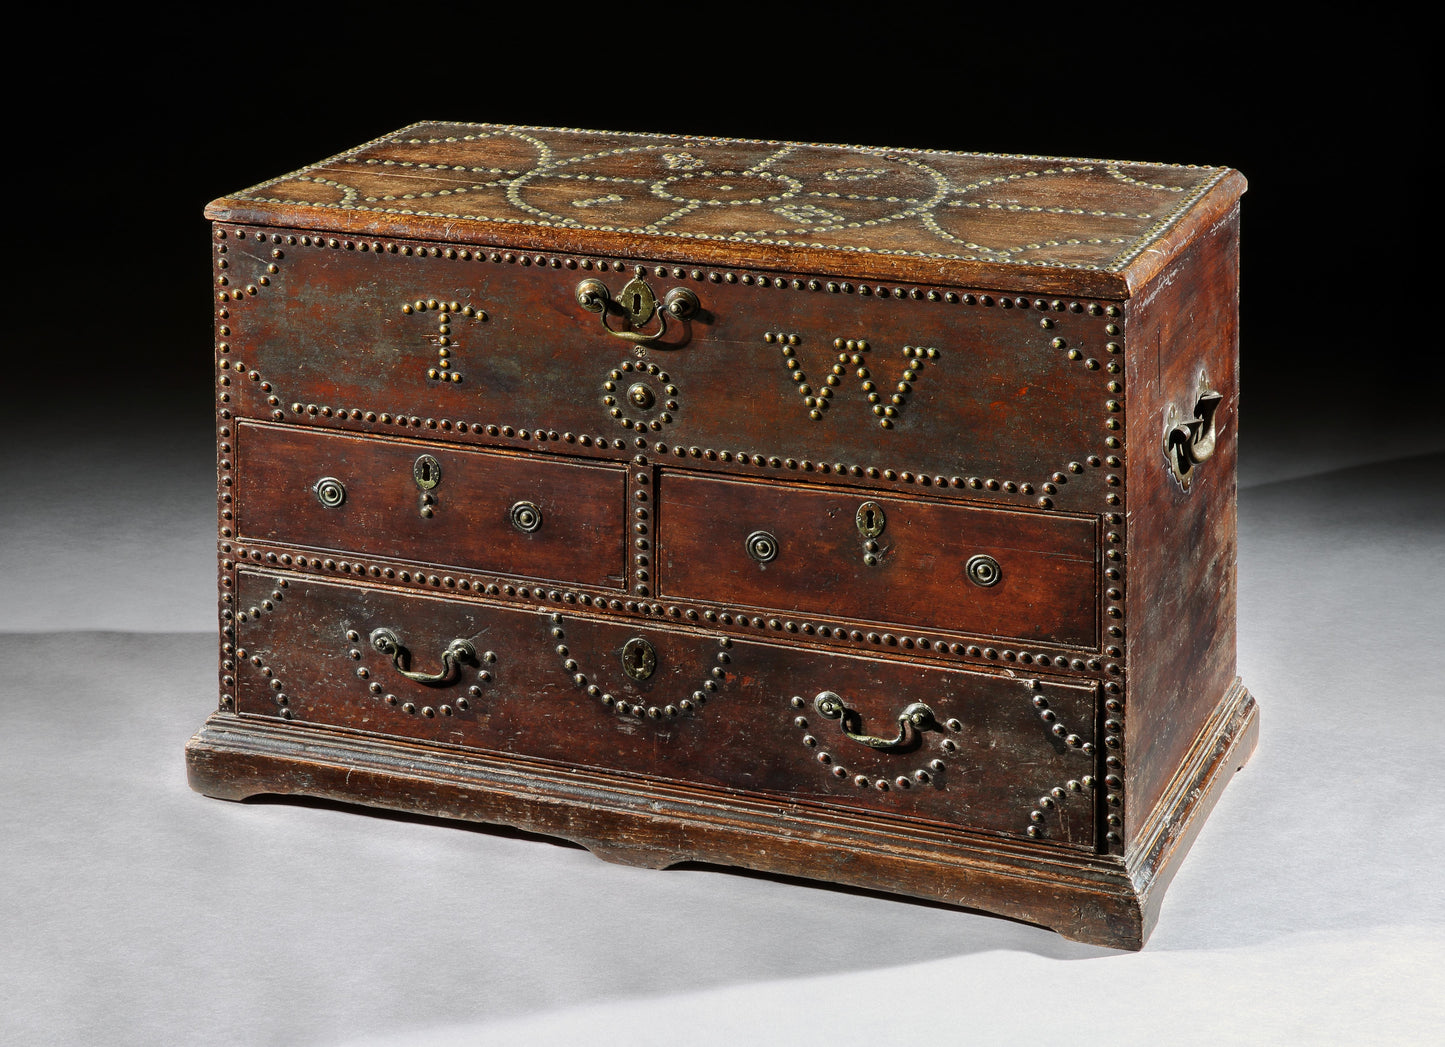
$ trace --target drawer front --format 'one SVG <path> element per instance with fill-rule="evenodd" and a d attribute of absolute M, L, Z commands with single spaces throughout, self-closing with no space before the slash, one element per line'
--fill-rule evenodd
<path fill-rule="evenodd" d="M 620 466 L 476 451 L 445 444 L 427 444 L 242 422 L 237 428 L 236 514 L 240 538 L 352 552 L 617 589 L 625 570 L 624 537 L 618 523 L 625 510 L 625 470 Z"/>
<path fill-rule="evenodd" d="M 894 498 L 861 490 L 728 480 L 664 471 L 659 486 L 659 592 L 663 597 L 735 603 L 775 610 L 1092 648 L 1097 643 L 1097 526 L 1093 519 L 1054 514 L 987 509 L 944 502 Z"/>
<path fill-rule="evenodd" d="M 1095 510 L 1105 489 L 1106 440 L 1117 426 L 1120 323 L 1114 305 L 903 286 L 894 287 L 774 273 L 659 266 L 642 267 L 650 296 L 659 303 L 680 289 L 697 295 L 697 313 L 665 323 L 658 312 L 635 327 L 620 313 L 635 266 L 586 258 L 419 244 L 376 243 L 255 231 L 219 242 L 219 277 L 240 296 L 227 303 L 221 337 L 227 394 L 248 416 L 357 427 L 433 429 L 439 439 L 542 440 L 540 448 L 634 453 L 636 440 L 695 458 L 705 467 L 783 468 L 786 461 L 861 477 L 917 476 L 935 486 L 962 487 Z M 579 305 L 577 289 L 584 280 L 600 281 L 614 305 L 601 315 Z"/>
<path fill-rule="evenodd" d="M 365 731 L 659 779 L 976 830 L 1030 837 L 1084 850 L 1095 847 L 1095 687 L 962 671 L 906 662 L 804 651 L 697 631 L 631 626 L 573 612 L 559 614 L 326 582 L 299 575 L 240 571 L 237 578 L 236 648 L 231 655 L 237 712 Z"/>

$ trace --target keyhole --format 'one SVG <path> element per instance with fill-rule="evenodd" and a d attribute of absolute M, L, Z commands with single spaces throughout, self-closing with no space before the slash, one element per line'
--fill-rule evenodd
<path fill-rule="evenodd" d="M 426 491 L 436 487 L 441 477 L 441 471 L 439 461 L 431 455 L 422 455 L 414 462 L 413 475 L 415 483 L 421 490 Z"/>
<path fill-rule="evenodd" d="M 632 302 L 631 311 L 634 316 L 640 314 L 642 307 L 641 295 L 635 292 L 632 296 Z"/>
<path fill-rule="evenodd" d="M 886 516 L 881 506 L 875 502 L 869 501 L 861 504 L 856 512 L 855 521 L 858 530 L 864 538 L 876 538 L 884 529 L 886 525 Z"/>
<path fill-rule="evenodd" d="M 621 652 L 621 663 L 626 674 L 631 678 L 638 681 L 646 680 L 654 673 L 657 664 L 656 651 L 652 644 L 643 638 L 637 637 L 626 642 Z"/>

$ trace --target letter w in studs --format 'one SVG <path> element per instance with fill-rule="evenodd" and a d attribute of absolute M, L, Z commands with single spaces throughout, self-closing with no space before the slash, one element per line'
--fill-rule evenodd
<path fill-rule="evenodd" d="M 879 384 L 866 360 L 872 345 L 865 339 L 834 338 L 833 347 L 838 352 L 830 372 L 824 376 L 822 385 L 816 387 L 810 382 L 799 357 L 799 348 L 803 340 L 800 334 L 786 332 L 766 332 L 763 337 L 765 343 L 778 346 L 784 366 L 807 407 L 810 419 L 820 421 L 831 407 L 835 393 L 851 373 L 858 383 L 880 427 L 890 430 L 908 402 L 925 364 L 938 360 L 939 351 L 936 347 L 902 346 L 904 365 L 897 382 Z"/>

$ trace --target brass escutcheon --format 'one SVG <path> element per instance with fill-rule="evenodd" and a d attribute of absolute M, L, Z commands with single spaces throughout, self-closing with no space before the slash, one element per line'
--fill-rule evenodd
<path fill-rule="evenodd" d="M 886 517 L 881 505 L 873 501 L 866 501 L 858 507 L 855 518 L 857 527 L 861 535 L 866 538 L 874 538 L 883 532 L 886 525 Z"/>
<path fill-rule="evenodd" d="M 441 478 L 441 468 L 438 460 L 430 454 L 423 454 L 415 460 L 413 468 L 413 478 L 418 488 L 424 491 L 429 491 L 437 486 Z"/>
<path fill-rule="evenodd" d="M 655 647 L 644 638 L 636 637 L 626 642 L 620 653 L 623 670 L 632 680 L 643 681 L 653 676 L 657 665 L 657 655 Z"/>
<path fill-rule="evenodd" d="M 624 286 L 619 296 L 619 300 L 623 311 L 631 325 L 639 328 L 646 324 L 656 310 L 656 299 L 649 284 L 640 277 L 635 277 Z"/>

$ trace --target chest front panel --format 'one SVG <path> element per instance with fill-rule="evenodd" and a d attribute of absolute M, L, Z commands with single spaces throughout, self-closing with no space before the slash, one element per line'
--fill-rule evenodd
<path fill-rule="evenodd" d="M 877 480 L 907 474 L 949 491 L 1023 493 L 1027 505 L 1054 483 L 1053 502 L 1094 504 L 1103 477 L 1072 467 L 1099 456 L 1110 418 L 1109 364 L 1118 352 L 1119 323 L 1100 303 L 838 280 L 812 274 L 706 269 L 349 240 L 266 231 L 227 243 L 219 279 L 244 292 L 232 305 L 232 353 L 271 388 L 260 417 L 342 424 L 357 419 L 446 420 L 447 428 L 428 436 L 527 434 L 531 449 L 602 454 L 633 451 L 638 441 L 684 451 L 692 468 L 754 469 L 788 461 L 821 476 Z M 619 311 L 602 318 L 578 305 L 577 288 L 585 281 L 599 281 Z M 697 295 L 696 315 L 668 322 L 664 299 L 679 288 Z M 619 310 L 637 296 L 633 284 L 642 285 L 657 307 L 635 328 Z M 608 332 L 629 335 L 661 333 L 640 343 Z M 547 434 L 572 434 L 561 448 Z"/>
<path fill-rule="evenodd" d="M 514 608 L 326 582 L 285 572 L 245 572 L 238 585 L 243 614 L 236 638 L 249 668 L 238 683 L 237 708 L 244 715 L 328 725 L 512 755 L 789 798 L 794 801 L 1026 837 L 1039 796 L 1056 787 L 1069 802 L 1051 806 L 1048 822 L 1057 841 L 1090 850 L 1095 843 L 1095 797 L 1081 783 L 1093 769 L 1095 687 L 1021 680 L 901 661 L 801 651 L 785 645 L 731 639 L 726 633 L 618 623 L 589 612 Z M 910 696 L 930 710 L 924 722 L 904 732 L 897 722 Z M 836 717 L 818 709 L 816 694 L 835 693 L 847 712 Z M 641 677 L 632 651 L 646 650 L 648 673 Z M 854 735 L 898 743 L 881 750 L 850 736 Z"/>

